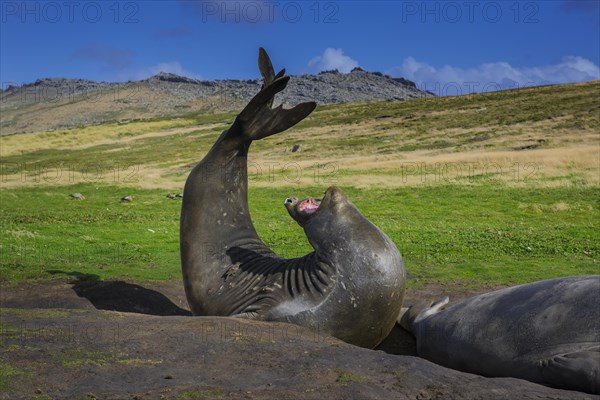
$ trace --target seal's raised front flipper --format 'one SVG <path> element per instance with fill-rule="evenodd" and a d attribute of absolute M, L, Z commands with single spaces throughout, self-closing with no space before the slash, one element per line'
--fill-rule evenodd
<path fill-rule="evenodd" d="M 554 386 L 591 393 L 600 394 L 600 348 L 596 347 L 589 350 L 558 355 L 549 359 L 543 360 L 540 363 L 541 372 L 546 382 L 551 382 Z"/>
<path fill-rule="evenodd" d="M 265 50 L 261 48 L 259 52 L 259 68 L 264 80 L 263 87 L 259 93 L 255 96 L 238 116 L 229 131 L 229 135 L 240 135 L 248 140 L 257 140 L 283 131 L 293 126 L 309 115 L 316 107 L 316 102 L 308 102 L 299 104 L 291 109 L 284 109 L 280 106 L 272 108 L 273 99 L 276 94 L 284 89 L 289 81 L 289 77 L 285 77 L 285 68 L 275 75 L 271 61 Z"/>

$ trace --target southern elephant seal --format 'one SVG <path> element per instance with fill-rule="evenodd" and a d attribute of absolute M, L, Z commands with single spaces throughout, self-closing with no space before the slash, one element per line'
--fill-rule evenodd
<path fill-rule="evenodd" d="M 600 275 L 557 278 L 508 288 L 476 296 L 443 309 L 447 298 L 427 308 L 405 310 L 400 320 L 401 326 L 413 333 L 416 339 L 418 355 L 443 366 L 490 377 L 515 377 L 560 388 L 600 394 Z"/>
<path fill-rule="evenodd" d="M 300 258 L 284 259 L 273 253 L 257 235 L 248 210 L 247 153 L 252 142 L 288 129 L 309 115 L 317 105 L 312 102 L 300 104 L 291 109 L 271 108 L 274 96 L 285 88 L 289 80 L 282 71 L 276 76 L 267 53 L 261 48 L 259 52 L 259 68 L 264 79 L 263 87 L 238 116 L 231 127 L 223 132 L 209 152 L 191 172 L 185 184 L 180 223 L 180 247 L 184 285 L 189 305 L 194 315 L 233 316 L 299 324 L 363 347 L 375 347 L 392 329 L 400 312 L 405 289 L 405 272 L 401 256 L 393 242 L 380 230 L 361 215 L 339 188 L 332 187 L 327 190 L 322 201 L 285 202 L 288 210 L 304 228 L 314 252 Z"/>

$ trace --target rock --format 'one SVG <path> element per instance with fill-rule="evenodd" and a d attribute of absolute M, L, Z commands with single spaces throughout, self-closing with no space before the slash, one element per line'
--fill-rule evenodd
<path fill-rule="evenodd" d="M 133 202 L 133 196 L 131 195 L 127 195 L 121 198 L 121 202 Z"/>
<path fill-rule="evenodd" d="M 330 74 L 339 75 L 340 73 L 338 69 L 333 69 L 331 70 L 327 70 L 319 72 L 318 75 Z"/>
<path fill-rule="evenodd" d="M 78 192 L 77 192 L 69 195 L 72 200 L 84 200 L 85 198 L 86 197 L 82 194 Z"/>
<path fill-rule="evenodd" d="M 291 151 L 294 153 L 296 152 L 300 152 L 302 149 L 302 145 L 297 144 L 293 146 Z"/>
<path fill-rule="evenodd" d="M 160 72 L 160 73 L 148 79 L 148 81 L 155 80 L 170 82 L 177 83 L 197 83 L 198 81 L 194 79 L 189 78 L 171 73 Z"/>
<path fill-rule="evenodd" d="M 400 77 L 402 78 L 391 78 L 395 81 L 398 82 L 403 85 L 417 89 L 416 84 L 413 82 L 407 79 Z"/>
<path fill-rule="evenodd" d="M 172 193 L 170 193 L 165 196 L 170 199 L 175 199 L 176 197 L 176 195 Z"/>
<path fill-rule="evenodd" d="M 168 380 L 169 398 L 183 398 L 192 391 L 204 393 L 207 398 L 296 399 L 392 399 L 403 398 L 426 399 L 588 399 L 596 396 L 550 388 L 514 378 L 486 378 L 441 367 L 418 357 L 394 355 L 353 346 L 298 326 L 224 317 L 158 316 L 95 310 L 39 309 L 35 310 L 4 308 L 2 315 L 2 341 L 12 349 L 3 353 L 3 360 L 16 370 L 32 372 L 12 376 L 8 379 L 10 398 L 29 398 L 33 388 L 42 387 L 47 398 L 82 398 L 92 392 L 96 398 L 159 398 L 164 392 L 163 381 Z"/>
<path fill-rule="evenodd" d="M 183 193 L 179 193 L 174 196 L 178 198 L 183 198 Z"/>
<path fill-rule="evenodd" d="M 416 353 L 414 339 L 399 327 L 396 335 L 388 338 L 394 348 L 381 346 L 376 350 L 362 349 L 293 325 L 220 317 L 190 317 L 181 281 L 155 282 L 142 285 L 120 281 L 95 280 L 93 275 L 71 273 L 74 278 L 19 283 L 0 289 L 0 341 L 7 350 L 2 353 L 2 361 L 21 373 L 8 377 L 8 391 L 0 393 L 0 399 L 31 399 L 34 388 L 43 388 L 43 397 L 60 399 L 83 398 L 91 392 L 98 398 L 123 399 L 189 398 L 191 392 L 202 393 L 202 398 L 242 399 L 250 392 L 249 398 L 258 399 L 420 399 L 596 399 L 600 397 L 579 392 L 558 390 L 513 378 L 486 378 L 445 368 L 411 355 Z M 407 304 L 428 300 L 448 293 L 448 286 L 433 286 L 417 289 L 409 288 Z M 453 298 L 462 299 L 482 291 L 470 290 L 465 292 L 453 292 Z"/>

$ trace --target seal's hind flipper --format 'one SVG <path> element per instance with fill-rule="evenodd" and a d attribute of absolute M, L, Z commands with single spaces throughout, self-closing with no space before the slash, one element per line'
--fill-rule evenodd
<path fill-rule="evenodd" d="M 591 393 L 600 394 L 600 347 L 596 347 L 591 349 L 583 351 L 564 354 L 540 361 L 541 374 L 546 382 L 554 386 Z"/>
<path fill-rule="evenodd" d="M 285 88 L 289 80 L 289 77 L 279 77 L 273 81 L 256 95 L 248 104 L 237 117 L 233 125 L 229 130 L 231 135 L 239 134 L 249 140 L 257 140 L 281 132 L 290 128 L 308 116 L 316 107 L 316 102 L 311 102 L 301 103 L 290 109 L 283 109 L 281 105 L 275 108 L 271 108 L 274 96 Z"/>
<path fill-rule="evenodd" d="M 259 65 L 259 69 L 264 81 L 263 84 L 263 88 L 267 86 L 272 82 L 277 79 L 285 75 L 285 68 L 275 75 L 271 60 L 266 51 L 261 47 L 259 50 L 259 59 L 258 63 Z"/>
<path fill-rule="evenodd" d="M 277 74 L 274 78 L 274 80 L 284 76 L 286 71 L 285 67 L 284 69 L 283 69 L 278 73 Z"/>
<path fill-rule="evenodd" d="M 299 104 L 291 109 L 284 109 L 280 106 L 272 108 L 273 101 L 276 94 L 284 89 L 289 81 L 289 77 L 284 77 L 285 69 L 282 69 L 276 76 L 269 56 L 264 49 L 260 47 L 258 62 L 259 69 L 264 80 L 260 92 L 254 96 L 238 116 L 227 133 L 228 137 L 238 136 L 243 138 L 247 141 L 257 140 L 287 130 L 308 116 L 316 107 L 316 102 L 308 102 Z"/>
<path fill-rule="evenodd" d="M 283 69 L 276 75 L 275 75 L 273 66 L 270 58 L 264 48 L 261 47 L 259 50 L 259 57 L 258 64 L 260 72 L 263 78 L 263 84 L 261 90 L 270 85 L 274 81 L 284 76 L 285 74 L 285 69 Z M 271 107 L 274 99 L 273 96 L 267 103 L 268 107 Z"/>
<path fill-rule="evenodd" d="M 417 306 L 412 305 L 408 307 L 401 307 L 401 311 L 396 323 L 405 330 L 410 333 L 414 334 L 413 327 L 414 322 L 417 316 L 421 310 L 421 308 Z"/>
<path fill-rule="evenodd" d="M 267 86 L 275 79 L 275 75 L 271 60 L 266 51 L 261 47 L 259 50 L 259 58 L 258 63 L 260 72 L 264 80 L 263 88 Z"/>
<path fill-rule="evenodd" d="M 444 297 L 440 299 L 433 303 L 429 309 L 427 311 L 427 316 L 431 315 L 440 311 L 444 309 L 445 307 L 449 302 L 449 298 L 448 296 L 444 296 Z"/>

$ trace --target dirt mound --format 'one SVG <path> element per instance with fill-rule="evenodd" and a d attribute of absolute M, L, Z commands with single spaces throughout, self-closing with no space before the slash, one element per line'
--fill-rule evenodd
<path fill-rule="evenodd" d="M 174 399 L 199 398 L 222 399 L 355 399 L 404 398 L 427 399 L 590 398 L 594 396 L 554 389 L 511 378 L 485 378 L 444 368 L 419 358 L 359 348 L 294 325 L 260 322 L 220 317 L 188 317 L 180 282 L 154 285 L 150 288 L 126 282 L 103 282 L 79 278 L 71 283 L 60 280 L 2 288 L 0 365 L 3 373 L 0 398 L 11 399 L 29 398 Z M 409 350 L 414 346 L 409 340 L 403 349 Z"/>

